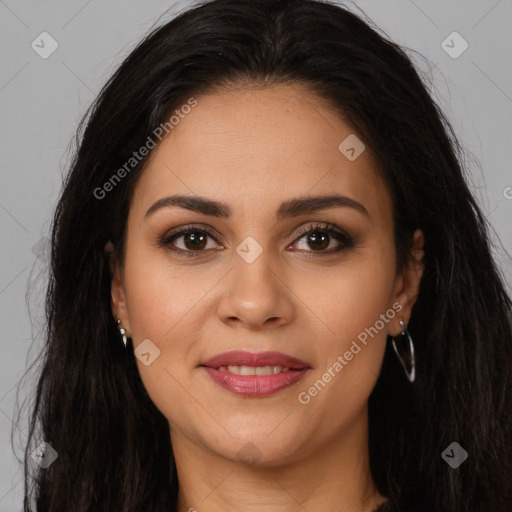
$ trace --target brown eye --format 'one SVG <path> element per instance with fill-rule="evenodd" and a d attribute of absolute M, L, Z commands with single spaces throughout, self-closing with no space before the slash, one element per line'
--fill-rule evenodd
<path fill-rule="evenodd" d="M 179 236 L 183 238 L 183 243 L 187 249 L 192 250 L 200 250 L 205 248 L 207 240 L 208 235 L 204 234 L 203 232 L 195 231 L 190 231 L 186 233 Z"/>
<path fill-rule="evenodd" d="M 308 252 L 314 252 L 330 254 L 338 252 L 342 250 L 353 246 L 352 238 L 346 233 L 334 225 L 327 225 L 323 226 L 313 225 L 299 231 L 299 240 L 294 245 L 305 239 L 302 247 L 298 247 L 298 250 Z"/>
<path fill-rule="evenodd" d="M 207 247 L 209 238 L 212 240 L 216 241 L 216 238 L 208 231 L 190 226 L 186 226 L 177 229 L 169 233 L 162 238 L 160 242 L 160 245 L 172 251 L 185 256 L 194 256 L 198 255 L 206 249 L 214 249 L 218 247 L 215 243 L 211 247 Z"/>
<path fill-rule="evenodd" d="M 304 246 L 292 250 L 297 250 L 303 252 L 309 256 L 316 256 L 333 254 L 354 246 L 352 238 L 345 232 L 336 226 L 327 224 L 322 226 L 315 224 L 302 229 L 298 233 L 298 238 L 290 247 L 300 243 Z M 206 249 L 218 249 L 222 247 L 214 243 L 208 248 L 208 239 L 218 242 L 216 237 L 210 231 L 190 226 L 183 226 L 172 231 L 164 236 L 160 241 L 161 246 L 179 255 L 189 257 L 198 256 L 206 252 Z M 305 242 L 301 242 L 303 238 Z"/>

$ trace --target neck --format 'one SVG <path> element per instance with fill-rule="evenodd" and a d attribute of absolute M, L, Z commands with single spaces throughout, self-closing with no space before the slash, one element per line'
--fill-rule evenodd
<path fill-rule="evenodd" d="M 345 430 L 323 444 L 298 450 L 292 461 L 282 464 L 272 461 L 249 465 L 226 458 L 192 442 L 171 427 L 171 439 L 179 480 L 178 512 L 216 512 L 220 509 L 224 512 L 259 512 L 263 510 L 275 512 L 296 512 L 300 510 L 318 512 L 327 510 L 339 512 L 373 512 L 385 499 L 376 489 L 369 467 L 367 409 Z"/>

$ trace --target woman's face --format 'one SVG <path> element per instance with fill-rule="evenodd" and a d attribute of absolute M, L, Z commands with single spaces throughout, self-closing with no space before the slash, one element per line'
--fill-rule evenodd
<path fill-rule="evenodd" d="M 113 279 L 113 304 L 134 343 L 140 375 L 152 400 L 169 421 L 173 447 L 189 444 L 233 460 L 253 459 L 270 464 L 290 462 L 322 449 L 355 426 L 365 436 L 366 404 L 380 371 L 387 335 L 400 333 L 399 316 L 407 323 L 422 273 L 396 275 L 391 196 L 375 169 L 370 150 L 361 146 L 350 126 L 323 105 L 314 94 L 296 85 L 281 85 L 270 88 L 203 95 L 154 150 L 151 161 L 138 181 L 129 211 L 124 270 Z M 229 351 L 280 352 L 283 359 L 222 359 L 204 366 L 213 357 Z M 164 198 L 183 195 L 189 201 L 179 206 Z M 293 357 L 303 362 L 295 368 L 285 357 Z M 233 375 L 254 372 L 260 373 L 279 372 L 271 375 Z M 330 202 L 318 199 L 326 196 L 340 196 Z"/>

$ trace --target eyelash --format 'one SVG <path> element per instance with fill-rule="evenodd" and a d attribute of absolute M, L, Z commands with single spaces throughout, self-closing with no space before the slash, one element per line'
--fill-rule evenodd
<path fill-rule="evenodd" d="M 318 224 L 308 226 L 300 229 L 293 243 L 295 243 L 310 233 L 325 233 L 342 244 L 336 249 L 327 251 L 308 251 L 300 250 L 308 255 L 304 257 L 314 257 L 338 253 L 346 249 L 354 247 L 353 238 L 334 224 L 325 223 L 322 227 Z M 193 225 L 188 225 L 176 229 L 165 235 L 159 240 L 159 244 L 163 247 L 181 256 L 188 257 L 195 257 L 199 256 L 201 252 L 205 252 L 205 250 L 198 250 L 194 251 L 172 248 L 171 243 L 185 234 L 193 232 L 207 235 L 217 241 L 216 236 L 208 230 L 197 228 Z"/>

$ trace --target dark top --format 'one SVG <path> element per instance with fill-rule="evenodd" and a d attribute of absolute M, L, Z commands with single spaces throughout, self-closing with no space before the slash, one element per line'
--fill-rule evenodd
<path fill-rule="evenodd" d="M 418 512 L 417 510 L 407 509 L 402 508 L 398 506 L 393 505 L 390 501 L 386 501 L 374 510 L 373 512 Z"/>
<path fill-rule="evenodd" d="M 378 507 L 378 508 L 373 511 L 375 512 L 407 512 L 405 511 L 400 511 L 396 508 L 392 506 L 390 502 L 388 501 L 389 502 L 385 502 Z"/>

